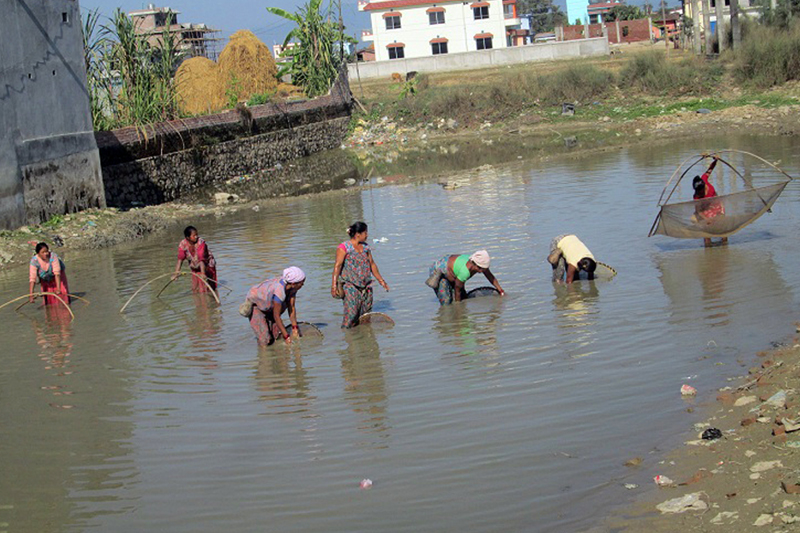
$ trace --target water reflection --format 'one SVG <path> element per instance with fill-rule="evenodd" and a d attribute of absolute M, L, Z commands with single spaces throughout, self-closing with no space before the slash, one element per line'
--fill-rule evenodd
<path fill-rule="evenodd" d="M 718 247 L 677 250 L 656 254 L 654 258 L 661 284 L 670 304 L 670 324 L 699 327 L 712 327 L 738 325 L 747 328 L 752 326 L 760 315 L 771 313 L 791 313 L 793 298 L 791 289 L 783 279 L 772 252 L 754 249 L 745 249 L 735 245 Z M 745 306 L 748 312 L 736 313 Z"/>
<path fill-rule="evenodd" d="M 309 412 L 315 399 L 310 393 L 311 378 L 303 365 L 302 349 L 300 345 L 290 347 L 281 345 L 258 348 L 256 372 L 255 373 L 256 389 L 259 393 L 259 400 L 269 402 L 269 409 L 262 414 L 277 415 Z"/>
<path fill-rule="evenodd" d="M 598 282 L 582 280 L 568 284 L 554 284 L 555 292 L 553 303 L 556 314 L 557 325 L 559 334 L 562 340 L 559 344 L 566 352 L 570 358 L 580 358 L 588 356 L 594 353 L 590 348 L 596 339 L 596 329 L 599 316 L 598 304 L 599 294 Z"/>
<path fill-rule="evenodd" d="M 498 346 L 498 328 L 502 314 L 503 297 L 491 295 L 472 299 L 445 306 L 441 306 L 435 318 L 434 329 L 439 335 L 442 345 L 451 347 L 449 352 L 456 355 L 460 364 L 465 368 L 478 368 L 489 369 L 497 367 L 500 363 L 500 354 Z"/>
<path fill-rule="evenodd" d="M 343 331 L 346 347 L 340 351 L 342 376 L 344 380 L 344 397 L 355 414 L 360 417 L 358 430 L 369 435 L 374 435 L 375 440 L 369 444 L 378 447 L 385 447 L 390 428 L 387 417 L 388 396 L 380 347 L 376 338 L 376 333 L 372 326 L 363 326 Z"/>

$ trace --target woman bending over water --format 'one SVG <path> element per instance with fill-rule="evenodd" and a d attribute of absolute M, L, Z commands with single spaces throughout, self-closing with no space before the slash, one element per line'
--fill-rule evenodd
<path fill-rule="evenodd" d="M 300 335 L 297 323 L 296 304 L 296 294 L 303 287 L 306 275 L 300 268 L 293 266 L 284 270 L 281 277 L 268 279 L 252 287 L 247 294 L 247 300 L 253 305 L 250 320 L 250 325 L 256 335 L 259 346 L 267 346 L 272 344 L 280 334 L 287 344 L 291 344 L 293 338 L 298 338 Z M 288 309 L 293 332 L 290 336 L 281 319 L 281 314 Z"/>
<path fill-rule="evenodd" d="M 36 245 L 34 254 L 29 264 L 29 286 L 30 302 L 34 300 L 33 292 L 34 286 L 38 280 L 41 285 L 41 292 L 50 292 L 59 294 L 64 302 L 70 304 L 69 293 L 65 264 L 55 253 L 50 251 L 46 243 L 41 242 Z M 45 305 L 58 304 L 57 298 L 50 296 L 44 296 Z"/>
<path fill-rule="evenodd" d="M 333 271 L 331 293 L 334 298 L 343 298 L 344 314 L 341 328 L 351 328 L 358 324 L 361 315 L 371 312 L 373 303 L 372 275 L 385 290 L 389 292 L 389 286 L 382 277 L 371 253 L 371 249 L 367 243 L 368 235 L 368 226 L 363 222 L 356 222 L 348 228 L 349 240 L 342 243 L 337 247 L 335 263 Z"/>
<path fill-rule="evenodd" d="M 434 262 L 431 266 L 429 271 L 430 277 L 426 283 L 433 288 L 441 305 L 450 304 L 454 301 L 458 302 L 465 298 L 466 292 L 464 288 L 466 281 L 478 273 L 483 273 L 486 278 L 497 290 L 502 295 L 506 294 L 489 268 L 490 264 L 490 256 L 486 250 L 481 250 L 469 255 L 447 255 Z"/>
<path fill-rule="evenodd" d="M 216 262 L 205 241 L 199 237 L 196 227 L 191 226 L 187 226 L 184 231 L 185 238 L 178 244 L 178 259 L 175 271 L 175 278 L 180 271 L 184 261 L 188 261 L 191 272 L 200 276 L 208 282 L 208 285 L 195 275 L 192 276 L 192 291 L 198 293 L 208 292 L 208 286 L 215 290 L 217 287 L 217 279 Z"/>

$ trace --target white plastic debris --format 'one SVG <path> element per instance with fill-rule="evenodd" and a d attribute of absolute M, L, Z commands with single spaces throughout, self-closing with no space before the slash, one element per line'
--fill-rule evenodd
<path fill-rule="evenodd" d="M 761 461 L 754 464 L 750 469 L 751 472 L 763 472 L 778 467 L 783 467 L 782 461 L 778 460 L 772 461 Z"/>
<path fill-rule="evenodd" d="M 681 388 L 681 394 L 684 396 L 694 396 L 698 393 L 697 392 L 696 388 L 686 384 L 683 384 Z"/>
<path fill-rule="evenodd" d="M 674 485 L 674 481 L 667 477 L 668 476 L 660 475 L 656 475 L 653 479 L 656 484 L 663 487 L 666 486 L 672 486 Z"/>
<path fill-rule="evenodd" d="M 370 489 L 373 485 L 373 484 L 372 480 L 368 479 L 363 479 L 360 483 L 360 488 L 364 490 Z"/>
<path fill-rule="evenodd" d="M 657 505 L 656 509 L 665 514 L 672 513 L 682 513 L 691 510 L 706 510 L 708 507 L 707 503 L 701 499 L 701 492 L 689 494 L 663 502 Z"/>
<path fill-rule="evenodd" d="M 629 490 L 633 490 L 639 487 L 637 486 L 639 485 L 631 483 L 627 483 L 623 485 L 625 486 L 624 487 Z"/>

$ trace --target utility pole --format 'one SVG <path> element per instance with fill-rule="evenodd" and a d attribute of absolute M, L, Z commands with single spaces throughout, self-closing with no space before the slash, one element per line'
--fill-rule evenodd
<path fill-rule="evenodd" d="M 718 49 L 719 54 L 721 54 L 724 48 L 724 33 L 723 29 L 724 15 L 723 11 L 724 7 L 724 0 L 715 0 L 716 30 L 715 32 L 717 37 Z"/>
<path fill-rule="evenodd" d="M 730 13 L 732 33 L 732 47 L 735 51 L 741 46 L 741 30 L 739 18 L 739 0 L 730 0 Z"/>
<path fill-rule="evenodd" d="M 704 34 L 705 38 L 705 54 L 708 55 L 711 53 L 711 46 L 712 34 L 710 24 L 711 23 L 710 16 L 710 0 L 701 0 L 702 4 L 703 14 Z"/>
<path fill-rule="evenodd" d="M 669 35 L 666 18 L 665 11 L 665 0 L 661 0 L 661 6 L 662 22 L 665 42 L 666 50 L 666 55 L 669 56 Z"/>
<path fill-rule="evenodd" d="M 692 0 L 693 31 L 693 43 L 694 51 L 698 56 L 701 52 L 701 37 L 700 30 L 701 26 L 700 23 L 702 14 L 701 9 L 702 0 Z"/>

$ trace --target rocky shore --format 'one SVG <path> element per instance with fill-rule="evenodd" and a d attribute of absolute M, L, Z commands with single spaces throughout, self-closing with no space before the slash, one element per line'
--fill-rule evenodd
<path fill-rule="evenodd" d="M 604 525 L 591 531 L 642 532 L 706 531 L 747 532 L 757 531 L 784 532 L 800 530 L 800 335 L 795 335 L 784 345 L 770 351 L 757 353 L 758 363 L 737 384 L 715 391 L 697 391 L 701 397 L 709 397 L 710 403 L 698 409 L 707 409 L 705 422 L 698 423 L 688 432 L 685 444 L 654 466 L 658 473 L 653 484 L 636 503 L 617 511 Z"/>

